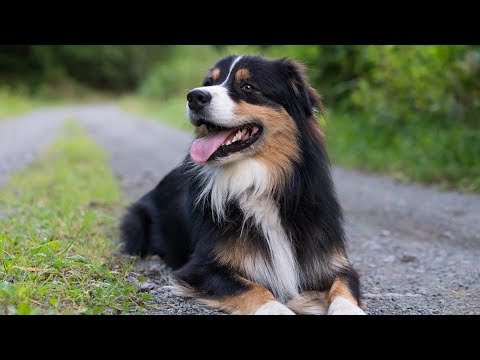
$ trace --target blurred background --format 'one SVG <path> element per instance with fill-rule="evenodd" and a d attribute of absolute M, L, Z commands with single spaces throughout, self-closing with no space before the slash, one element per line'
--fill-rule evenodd
<path fill-rule="evenodd" d="M 311 83 L 322 95 L 327 108 L 326 115 L 319 120 L 327 133 L 329 149 L 333 162 L 348 167 L 386 174 L 402 180 L 438 185 L 439 187 L 469 192 L 480 192 L 480 46 L 213 46 L 189 46 L 63 45 L 18 45 L 14 46 L 0 46 L 0 118 L 17 115 L 39 106 L 96 101 L 117 101 L 123 109 L 152 117 L 179 128 L 191 130 L 185 116 L 185 98 L 187 90 L 199 85 L 205 72 L 218 58 L 227 54 L 255 53 L 270 57 L 290 57 L 306 65 Z"/>

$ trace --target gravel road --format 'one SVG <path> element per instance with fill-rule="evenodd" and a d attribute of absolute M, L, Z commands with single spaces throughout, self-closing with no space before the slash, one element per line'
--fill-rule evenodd
<path fill-rule="evenodd" d="M 60 109 L 51 109 L 37 110 L 21 117 L 6 119 L 0 121 L 0 185 L 5 181 L 10 173 L 14 170 L 23 167 L 32 161 L 37 155 L 40 150 L 54 138 L 61 123 L 69 115 L 69 108 L 62 108 Z"/>
<path fill-rule="evenodd" d="M 338 193 L 345 212 L 347 234 L 350 241 L 350 252 L 352 261 L 361 274 L 366 311 L 370 314 L 480 314 L 480 196 L 437 191 L 428 187 L 400 183 L 385 177 L 374 176 L 336 167 L 333 171 Z M 0 122 L 0 184 L 10 171 L 26 164 L 51 139 L 62 118 L 72 116 L 85 126 L 89 133 L 109 154 L 111 167 L 118 176 L 122 189 L 128 198 L 134 200 L 157 183 L 159 179 L 179 163 L 189 147 L 190 135 L 179 130 L 171 129 L 153 121 L 128 114 L 109 104 L 72 107 L 55 110 L 39 110 L 21 118 Z M 148 281 L 138 285 L 153 294 L 152 314 L 212 314 L 216 313 L 190 301 L 179 298 L 168 288 L 168 269 L 156 260 L 143 261 L 137 270 L 138 274 L 147 275 Z"/>

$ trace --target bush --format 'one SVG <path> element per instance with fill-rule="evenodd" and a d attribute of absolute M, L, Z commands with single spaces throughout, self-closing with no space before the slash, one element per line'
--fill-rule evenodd
<path fill-rule="evenodd" d="M 368 114 L 372 122 L 381 122 L 394 127 L 403 126 L 407 123 L 418 123 L 431 122 L 438 126 L 457 126 L 461 124 L 468 126 L 478 126 L 480 113 L 480 48 L 461 46 L 370 46 L 363 49 L 362 56 L 375 66 L 358 80 L 358 85 L 351 93 L 351 103 Z"/>
<path fill-rule="evenodd" d="M 171 46 L 169 49 L 170 57 L 163 61 L 159 61 L 153 68 L 146 79 L 141 85 L 139 89 L 139 94 L 145 97 L 160 100 L 164 100 L 184 94 L 189 90 L 200 85 L 203 78 L 207 71 L 219 58 L 219 54 L 217 50 L 210 46 Z"/>
<path fill-rule="evenodd" d="M 99 45 L 24 45 L 10 46 L 0 46 L 0 80 L 4 83 L 9 84 L 14 87 L 25 86 L 33 92 L 39 87 L 47 83 L 61 83 L 67 80 L 72 79 L 80 83 L 94 88 L 118 91 L 134 91 L 149 71 L 151 66 L 165 57 L 168 48 L 161 46 Z"/>
<path fill-rule="evenodd" d="M 59 48 L 59 59 L 65 67 L 67 74 L 72 78 L 96 88 L 116 90 L 133 90 L 137 88 L 148 72 L 151 66 L 157 61 L 161 60 L 166 54 L 166 48 L 159 46 L 131 46 L 125 45 L 119 46 L 106 45 L 78 46 L 70 45 Z"/>

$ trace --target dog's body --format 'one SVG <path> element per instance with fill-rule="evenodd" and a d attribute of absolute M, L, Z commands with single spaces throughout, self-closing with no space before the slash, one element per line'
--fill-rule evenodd
<path fill-rule="evenodd" d="M 182 164 L 165 177 L 156 187 L 129 208 L 121 226 L 124 248 L 127 253 L 141 255 L 158 254 L 175 270 L 174 274 L 187 295 L 197 298 L 208 305 L 238 314 L 284 314 L 303 313 L 357 314 L 364 313 L 358 306 L 360 301 L 359 280 L 346 255 L 341 210 L 335 195 L 323 137 L 314 115 L 314 108 L 320 108 L 319 97 L 306 81 L 300 66 L 288 60 L 268 60 L 254 56 L 231 56 L 221 60 L 208 72 L 203 87 L 192 90 L 187 97 L 190 120 L 197 128 L 197 136 Z"/>

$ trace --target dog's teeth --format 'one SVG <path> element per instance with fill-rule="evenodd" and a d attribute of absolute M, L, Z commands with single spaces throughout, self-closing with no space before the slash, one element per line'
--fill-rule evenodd
<path fill-rule="evenodd" d="M 233 142 L 230 140 L 229 140 L 225 143 L 225 145 L 229 145 Z"/>
<path fill-rule="evenodd" d="M 241 136 L 241 131 L 239 130 L 235 135 L 232 141 L 233 142 L 235 142 L 241 139 L 242 135 Z"/>

